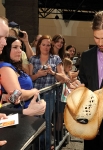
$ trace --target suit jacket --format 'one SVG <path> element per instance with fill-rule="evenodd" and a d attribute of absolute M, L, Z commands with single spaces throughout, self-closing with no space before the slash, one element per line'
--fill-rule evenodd
<path fill-rule="evenodd" d="M 98 68 L 97 57 L 97 46 L 94 47 L 82 53 L 81 60 L 79 75 L 80 81 L 85 84 L 86 87 L 93 91 L 98 90 L 99 88 L 98 72 Z"/>
<path fill-rule="evenodd" d="M 98 72 L 98 68 L 97 57 L 97 46 L 94 47 L 84 52 L 83 53 L 81 57 L 81 62 L 80 66 L 79 77 L 82 83 L 84 83 L 86 87 L 93 91 L 98 90 L 99 88 Z M 99 130 L 100 132 L 100 136 L 103 142 L 103 120 L 102 122 Z M 103 147 L 102 148 L 103 150 Z"/>

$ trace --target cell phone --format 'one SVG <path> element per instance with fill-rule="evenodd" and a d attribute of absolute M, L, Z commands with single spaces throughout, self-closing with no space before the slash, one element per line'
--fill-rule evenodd
<path fill-rule="evenodd" d="M 8 99 L 10 102 L 14 104 L 18 99 L 20 95 L 21 97 L 22 93 L 22 92 L 18 90 L 14 90 L 14 91 Z"/>
<path fill-rule="evenodd" d="M 24 36 L 24 33 L 19 30 L 18 36 L 21 38 L 25 37 Z"/>

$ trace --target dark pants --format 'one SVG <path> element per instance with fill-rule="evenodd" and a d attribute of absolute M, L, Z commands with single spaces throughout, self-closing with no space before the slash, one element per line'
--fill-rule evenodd
<path fill-rule="evenodd" d="M 99 134 L 92 140 L 84 140 L 84 150 L 103 150 L 103 120 L 102 122 L 99 130 Z"/>
<path fill-rule="evenodd" d="M 101 148 L 101 140 L 100 135 L 97 135 L 96 138 L 95 138 L 92 140 L 84 140 L 84 150 L 97 150 L 103 150 L 103 146 L 102 145 L 102 149 Z M 103 142 L 102 144 L 103 145 Z"/>

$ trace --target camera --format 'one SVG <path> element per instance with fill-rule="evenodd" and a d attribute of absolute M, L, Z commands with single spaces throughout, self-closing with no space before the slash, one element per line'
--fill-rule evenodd
<path fill-rule="evenodd" d="M 8 99 L 10 102 L 14 104 L 19 97 L 20 96 L 22 95 L 21 91 L 17 90 L 14 90 L 14 91 Z"/>
<path fill-rule="evenodd" d="M 78 61 L 78 57 L 74 57 L 73 60 L 73 64 L 75 65 Z"/>
<path fill-rule="evenodd" d="M 18 36 L 21 38 L 25 37 L 24 36 L 24 33 L 19 30 Z"/>
<path fill-rule="evenodd" d="M 42 68 L 43 70 L 47 70 L 48 68 L 48 66 L 47 65 L 43 65 Z"/>

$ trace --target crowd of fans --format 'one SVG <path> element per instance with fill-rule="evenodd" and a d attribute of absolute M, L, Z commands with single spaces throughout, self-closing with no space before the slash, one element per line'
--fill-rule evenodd
<path fill-rule="evenodd" d="M 52 37 L 52 39 L 50 35 L 42 35 L 40 34 L 36 36 L 32 44 L 29 44 L 28 35 L 25 31 L 20 31 L 20 28 L 17 23 L 16 26 L 12 26 L 8 27 L 8 22 L 6 18 L 0 17 L 0 68 L 1 82 L 0 86 L 1 98 L 1 102 L 4 103 L 11 102 L 7 100 L 12 94 L 14 90 L 18 90 L 23 94 L 20 96 L 14 102 L 13 108 L 5 108 L 0 105 L 1 109 L 0 110 L 0 118 L 7 118 L 6 114 L 2 114 L 8 111 L 9 112 L 16 112 L 21 113 L 25 115 L 32 115 L 32 116 L 45 114 L 46 126 L 46 138 L 47 136 L 46 145 L 46 150 L 50 150 L 50 147 L 48 147 L 48 143 L 50 143 L 49 137 L 51 136 L 48 124 L 48 120 L 52 121 L 51 120 L 52 115 L 54 108 L 54 104 L 55 102 L 55 107 L 59 107 L 59 111 L 56 117 L 56 137 L 59 131 L 61 135 L 61 130 L 63 123 L 63 114 L 65 103 L 61 99 L 63 92 L 65 86 L 68 94 L 72 92 L 72 90 L 85 85 L 88 88 L 93 91 L 97 90 L 103 87 L 103 26 L 103 10 L 95 14 L 92 25 L 93 34 L 96 45 L 92 48 L 82 53 L 82 57 L 79 52 L 76 52 L 76 48 L 72 45 L 68 45 L 65 49 L 65 40 L 62 35 L 57 34 Z M 94 139 L 90 140 L 84 140 L 84 150 L 99 150 L 103 149 L 103 121 L 98 129 L 98 133 Z M 59 89 L 59 95 L 58 93 L 59 100 L 57 104 L 57 98 L 55 93 L 51 90 L 51 95 L 50 97 L 47 91 L 45 95 L 45 100 L 36 101 L 39 94 L 39 90 L 46 87 L 56 83 L 58 81 L 62 83 L 62 85 Z M 0 141 L 0 147 L 8 142 L 4 140 L 5 141 Z M 50 112 L 50 118 L 47 117 Z M 65 95 L 66 92 L 64 90 L 64 97 Z M 78 74 L 80 80 L 78 80 Z M 82 119 L 80 123 L 83 123 Z M 78 98 L 76 102 L 78 103 Z M 24 107 L 22 110 L 22 105 Z M 25 48 L 25 52 L 23 51 Z"/>
<path fill-rule="evenodd" d="M 29 44 L 28 35 L 25 31 L 21 31 L 17 27 L 13 26 L 14 27 L 8 27 L 8 23 L 6 18 L 1 17 L 0 20 L 0 28 L 1 26 L 0 33 L 1 34 L 0 45 L 1 49 L 0 54 L 0 66 L 1 84 L 1 88 L 2 94 L 1 99 L 2 103 L 11 102 L 7 100 L 9 99 L 8 98 L 12 93 L 13 91 L 17 89 L 21 91 L 22 92 L 22 100 L 21 97 L 20 98 L 16 100 L 15 104 L 12 109 L 7 111 L 13 111 L 20 112 L 20 108 L 22 113 L 26 115 L 40 115 L 44 113 L 45 113 L 46 127 L 46 149 L 48 150 L 49 131 L 48 122 L 48 115 L 50 110 L 51 114 L 50 117 L 52 117 L 53 110 L 54 106 L 54 102 L 56 102 L 56 97 L 54 100 L 54 92 L 52 92 L 51 98 L 48 93 L 49 92 L 46 93 L 45 100 L 46 101 L 42 100 L 38 102 L 36 100 L 39 93 L 39 90 L 46 87 L 56 83 L 57 82 L 65 83 L 69 89 L 73 90 L 79 86 L 83 86 L 77 79 L 78 72 L 76 72 L 72 71 L 73 63 L 73 58 L 76 54 L 76 50 L 74 54 L 71 58 L 71 54 L 68 49 L 65 49 L 65 40 L 62 36 L 58 34 L 51 38 L 51 36 L 47 35 L 42 35 L 40 34 L 36 36 L 32 44 L 31 45 Z M 56 124 L 57 129 L 60 133 L 63 123 L 63 116 L 64 106 L 60 99 L 58 104 L 59 106 L 59 113 Z M 63 62 L 65 65 L 67 60 L 70 63 L 65 67 L 63 66 Z M 59 90 L 60 96 L 59 94 L 61 100 L 61 98 L 62 88 L 60 88 Z M 22 108 L 21 102 L 23 100 L 24 104 L 23 105 L 23 111 Z M 1 141 L 3 146 L 6 142 L 7 141 Z M 22 37 L 18 35 L 20 31 L 22 33 Z M 5 109 L 2 108 L 1 111 L 5 112 Z M 60 123 L 60 127 L 58 130 L 58 123 Z M 23 50 L 25 47 L 25 53 Z M 5 119 L 6 116 L 3 115 Z"/>

